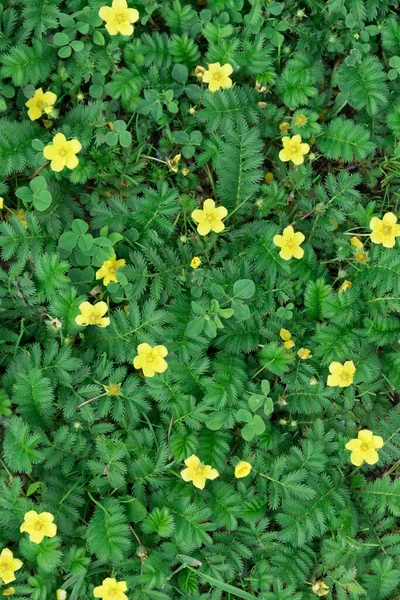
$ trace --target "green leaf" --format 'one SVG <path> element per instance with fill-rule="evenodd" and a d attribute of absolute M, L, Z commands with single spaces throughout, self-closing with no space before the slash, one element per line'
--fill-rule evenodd
<path fill-rule="evenodd" d="M 243 409 L 239 409 L 236 414 L 236 418 L 238 421 L 245 422 L 251 422 L 253 417 L 252 418 L 252 414 L 247 410 Z"/>
<path fill-rule="evenodd" d="M 246 441 L 250 441 L 254 438 L 255 432 L 254 434 L 253 428 L 251 423 L 247 423 L 243 428 L 241 431 L 241 434 L 244 440 L 245 439 Z"/>
<path fill-rule="evenodd" d="M 172 76 L 174 80 L 181 84 L 185 84 L 188 78 L 188 70 L 186 66 L 182 64 L 175 64 L 172 70 Z"/>
<path fill-rule="evenodd" d="M 264 396 L 259 395 L 255 394 L 252 394 L 249 399 L 248 401 L 250 409 L 254 412 L 261 408 L 265 400 Z"/>
<path fill-rule="evenodd" d="M 75 219 L 72 223 L 72 231 L 77 234 L 79 235 L 83 235 L 84 234 L 88 231 L 89 227 L 88 223 L 80 219 Z"/>
<path fill-rule="evenodd" d="M 231 307 L 234 311 L 234 316 L 237 321 L 242 321 L 246 320 L 250 318 L 250 310 L 248 306 L 243 304 L 242 302 L 236 300 L 232 300 Z"/>
<path fill-rule="evenodd" d="M 72 251 L 75 247 L 78 241 L 78 235 L 72 231 L 67 231 L 62 234 L 59 239 L 59 247 L 65 250 Z"/>
<path fill-rule="evenodd" d="M 245 299 L 249 298 L 253 296 L 255 292 L 255 285 L 253 281 L 248 279 L 244 279 L 236 282 L 233 287 L 233 292 L 234 296 L 241 299 Z"/>

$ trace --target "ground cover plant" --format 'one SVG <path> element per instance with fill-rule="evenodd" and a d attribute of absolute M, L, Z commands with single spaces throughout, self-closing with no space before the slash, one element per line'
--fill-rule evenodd
<path fill-rule="evenodd" d="M 382 0 L 191 0 L 7 0 L 0 7 L 0 594 L 17 599 L 190 600 L 311 600 L 318 597 L 337 600 L 400 599 L 400 409 L 400 318 L 399 188 L 400 180 L 400 21 L 398 1 Z"/>

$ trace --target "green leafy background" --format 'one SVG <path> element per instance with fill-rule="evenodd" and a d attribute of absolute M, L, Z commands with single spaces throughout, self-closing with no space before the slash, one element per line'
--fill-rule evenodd
<path fill-rule="evenodd" d="M 363 237 L 369 260 L 357 263 L 350 234 L 369 232 L 370 219 L 390 211 L 398 214 L 400 173 L 400 23 L 397 0 L 260 1 L 256 0 L 136 0 L 140 18 L 131 37 L 109 36 L 97 12 L 104 0 L 11 0 L 0 5 L 0 195 L 5 199 L 0 218 L 0 445 L 0 548 L 9 547 L 24 563 L 14 583 L 16 599 L 50 600 L 62 586 L 73 600 L 93 597 L 93 588 L 109 575 L 127 581 L 129 600 L 228 600 L 236 597 L 265 600 L 312 600 L 311 583 L 323 579 L 330 589 L 328 600 L 395 599 L 400 595 L 400 459 L 398 394 L 400 386 L 400 248 L 384 249 Z M 77 168 L 56 174 L 45 164 L 43 149 L 59 131 L 83 145 Z M 378 465 L 353 469 L 344 445 L 364 427 L 385 439 Z M 209 197 L 229 210 L 224 233 L 200 237 L 189 214 Z M 131 366 L 138 343 L 165 344 L 169 370 L 146 380 Z M 52 511 L 59 534 L 36 545 L 18 531 L 26 510 Z M 312 147 L 303 165 L 297 168 L 278 160 L 283 120 Z M 232 64 L 234 87 L 212 94 L 194 75 L 195 66 L 216 62 Z M 201 491 L 179 478 L 184 459 L 194 453 L 221 473 Z M 290 223 L 305 235 L 303 260 L 283 261 L 271 240 Z M 83 300 L 108 302 L 111 326 L 80 328 L 74 321 Z M 39 86 L 58 95 L 55 114 L 30 122 L 25 103 Z M 354 384 L 344 389 L 325 386 L 330 362 L 353 360 L 357 368 Z M 113 252 L 127 263 L 107 289 L 94 279 L 96 271 Z M 241 458 L 254 467 L 247 479 L 234 479 L 234 467 Z M 290 330 L 296 347 L 286 351 L 278 334 L 282 327 Z M 103 385 L 121 384 L 121 395 L 105 396 Z M 300 360 L 296 353 L 301 346 L 311 349 L 312 359 Z M 167 165 L 177 153 L 182 155 L 177 174 Z M 336 292 L 346 278 L 354 284 L 345 293 Z M 193 255 L 202 258 L 199 269 L 189 267 Z M 306 125 L 295 124 L 298 114 L 306 117 Z M 264 183 L 266 172 L 273 173 L 273 182 Z"/>

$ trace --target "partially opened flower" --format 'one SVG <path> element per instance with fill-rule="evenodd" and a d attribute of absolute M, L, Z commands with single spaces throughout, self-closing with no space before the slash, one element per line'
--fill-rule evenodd
<path fill-rule="evenodd" d="M 195 256 L 191 261 L 191 263 L 190 264 L 193 269 L 197 269 L 201 264 L 201 259 L 199 257 Z"/>
<path fill-rule="evenodd" d="M 32 510 L 27 512 L 24 517 L 24 521 L 20 528 L 20 532 L 28 532 L 31 541 L 37 544 L 41 543 L 44 537 L 48 537 L 51 538 L 55 536 L 57 532 L 57 527 L 54 523 L 54 516 L 48 512 L 44 512 L 39 514 L 35 511 Z"/>
<path fill-rule="evenodd" d="M 372 231 L 370 237 L 372 242 L 376 244 L 381 244 L 386 248 L 393 248 L 396 242 L 396 237 L 400 237 L 400 224 L 397 224 L 397 218 L 395 214 L 390 211 L 383 216 L 382 220 L 377 217 L 373 217 L 370 222 L 370 227 Z"/>
<path fill-rule="evenodd" d="M 57 600 L 66 600 L 67 598 L 67 593 L 66 591 L 62 589 L 58 589 L 56 592 L 56 596 Z"/>
<path fill-rule="evenodd" d="M 356 236 L 353 236 L 350 240 L 351 245 L 355 247 L 358 250 L 363 248 L 363 244 L 360 239 Z"/>
<path fill-rule="evenodd" d="M 279 157 L 281 161 L 285 162 L 292 161 L 295 165 L 299 165 L 303 164 L 304 160 L 304 156 L 310 151 L 310 146 L 306 143 L 302 143 L 301 135 L 297 134 L 290 138 L 287 136 L 282 138 L 283 149 L 279 153 Z"/>
<path fill-rule="evenodd" d="M 99 11 L 99 15 L 105 22 L 105 26 L 109 34 L 113 36 L 119 33 L 125 36 L 132 35 L 134 28 L 132 24 L 138 21 L 139 17 L 139 12 L 133 8 L 128 8 L 126 0 L 113 0 L 111 7 L 107 6 L 102 6 Z"/>
<path fill-rule="evenodd" d="M 228 215 L 227 209 L 223 206 L 216 207 L 213 199 L 206 199 L 203 204 L 203 210 L 197 209 L 193 211 L 191 215 L 194 221 L 198 223 L 197 230 L 200 235 L 206 235 L 212 231 L 219 233 L 224 230 L 225 226 L 222 219 Z"/>
<path fill-rule="evenodd" d="M 343 365 L 338 362 L 332 362 L 329 366 L 329 370 L 330 374 L 327 380 L 327 385 L 330 387 L 347 387 L 353 383 L 354 375 L 356 371 L 356 368 L 353 361 L 346 361 Z"/>
<path fill-rule="evenodd" d="M 67 141 L 63 133 L 57 133 L 54 137 L 52 143 L 46 146 L 43 151 L 44 157 L 51 161 L 50 167 L 53 171 L 58 172 L 62 171 L 66 167 L 69 169 L 74 169 L 78 164 L 78 159 L 76 155 L 82 148 L 81 143 L 76 139 L 72 139 Z"/>
<path fill-rule="evenodd" d="M 168 363 L 165 361 L 165 357 L 168 355 L 168 351 L 166 347 L 162 345 L 158 345 L 153 347 L 147 343 L 138 344 L 137 351 L 137 355 L 134 359 L 133 364 L 136 369 L 142 369 L 143 373 L 145 377 L 152 377 L 157 373 L 162 373 L 166 371 L 168 367 Z"/>
<path fill-rule="evenodd" d="M 100 269 L 96 273 L 96 280 L 103 279 L 103 283 L 106 287 L 110 282 L 118 282 L 117 274 L 118 270 L 126 264 L 124 259 L 117 260 L 115 253 L 111 258 L 105 261 Z"/>
<path fill-rule="evenodd" d="M 297 259 L 301 259 L 304 255 L 304 250 L 300 247 L 301 243 L 305 240 L 304 234 L 300 232 L 294 232 L 293 226 L 287 226 L 283 231 L 283 235 L 274 235 L 273 242 L 276 246 L 281 248 L 279 255 L 285 260 L 289 260 L 293 257 Z"/>
<path fill-rule="evenodd" d="M 287 349 L 291 349 L 295 344 L 295 343 L 291 338 L 291 333 L 287 330 L 281 327 L 279 335 L 284 342 L 284 347 Z"/>
<path fill-rule="evenodd" d="M 241 461 L 236 465 L 235 470 L 235 477 L 238 478 L 243 478 L 247 476 L 248 476 L 252 469 L 252 468 L 251 464 L 245 461 Z"/>
<path fill-rule="evenodd" d="M 376 450 L 382 448 L 384 444 L 382 437 L 374 435 L 372 431 L 368 430 L 362 430 L 358 432 L 358 437 L 349 441 L 345 447 L 352 452 L 350 458 L 351 463 L 356 466 L 361 466 L 364 461 L 371 465 L 375 464 L 379 461 L 379 456 Z"/>
<path fill-rule="evenodd" d="M 352 282 L 348 280 L 344 280 L 344 282 L 340 285 L 338 289 L 338 293 L 340 294 L 349 289 L 352 287 Z"/>
<path fill-rule="evenodd" d="M 128 596 L 124 593 L 128 589 L 125 581 L 118 582 L 115 578 L 107 578 L 103 580 L 103 581 L 101 586 L 95 587 L 93 594 L 95 598 L 99 598 L 103 600 L 128 600 Z"/>
<path fill-rule="evenodd" d="M 197 456 L 193 455 L 184 461 L 187 468 L 181 471 L 181 475 L 182 479 L 186 482 L 192 482 L 195 487 L 199 489 L 204 489 L 207 479 L 213 480 L 219 476 L 219 474 L 217 470 L 209 465 L 204 465 Z"/>
<path fill-rule="evenodd" d="M 211 92 L 215 92 L 222 88 L 232 88 L 232 79 L 228 76 L 232 74 L 233 70 L 232 66 L 228 63 L 222 66 L 217 62 L 208 65 L 208 70 L 204 72 L 202 79 L 203 82 L 209 84 L 209 89 Z"/>
<path fill-rule="evenodd" d="M 328 594 L 330 590 L 330 588 L 322 581 L 317 581 L 312 585 L 312 589 L 313 593 L 317 595 L 318 597 L 322 597 Z"/>
<path fill-rule="evenodd" d="M 22 561 L 14 557 L 12 552 L 9 548 L 4 548 L 0 555 L 0 583 L 8 584 L 16 579 L 15 575 L 15 571 L 19 570 L 23 565 Z"/>
<path fill-rule="evenodd" d="M 305 360 L 306 360 L 312 357 L 311 351 L 309 349 L 305 348 L 300 348 L 297 353 L 300 359 Z"/>
<path fill-rule="evenodd" d="M 84 326 L 92 325 L 96 325 L 100 327 L 107 327 L 110 323 L 110 319 L 104 316 L 108 310 L 108 305 L 103 301 L 97 303 L 93 305 L 86 301 L 79 305 L 80 314 L 75 318 L 75 322 L 79 325 Z"/>
<path fill-rule="evenodd" d="M 36 120 L 40 118 L 43 113 L 48 114 L 53 110 L 53 107 L 58 97 L 54 93 L 49 91 L 43 92 L 42 88 L 38 88 L 34 93 L 33 97 L 28 100 L 24 105 L 28 107 L 28 117 L 32 120 Z"/>

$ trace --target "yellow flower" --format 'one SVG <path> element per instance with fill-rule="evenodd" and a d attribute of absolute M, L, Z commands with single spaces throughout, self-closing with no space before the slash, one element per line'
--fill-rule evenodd
<path fill-rule="evenodd" d="M 0 197 L 0 210 L 3 209 L 4 205 L 4 198 L 2 197 Z"/>
<path fill-rule="evenodd" d="M 309 349 L 305 348 L 300 348 L 297 353 L 300 359 L 305 360 L 306 360 L 312 357 L 311 351 Z"/>
<path fill-rule="evenodd" d="M 386 248 L 392 248 L 395 244 L 395 238 L 400 236 L 400 224 L 397 224 L 397 217 L 392 212 L 388 212 L 383 216 L 382 220 L 376 217 L 373 217 L 370 222 L 370 227 L 372 231 L 370 237 L 372 242 L 376 244 L 381 244 Z"/>
<path fill-rule="evenodd" d="M 43 151 L 44 157 L 51 161 L 50 167 L 53 171 L 60 172 L 66 167 L 73 170 L 78 164 L 78 159 L 76 155 L 82 148 L 80 143 L 76 138 L 67 141 L 63 133 L 59 133 L 54 136 L 52 143 L 46 146 Z"/>
<path fill-rule="evenodd" d="M 199 257 L 195 256 L 192 260 L 190 264 L 193 269 L 197 269 L 201 264 L 201 259 Z"/>
<path fill-rule="evenodd" d="M 338 362 L 332 362 L 329 366 L 329 370 L 330 374 L 327 380 L 327 385 L 330 387 L 346 387 L 352 384 L 356 370 L 355 366 L 353 361 L 346 361 L 343 365 Z"/>
<path fill-rule="evenodd" d="M 319 598 L 328 594 L 330 590 L 328 586 L 322 581 L 317 581 L 312 586 L 312 590 Z"/>
<path fill-rule="evenodd" d="M 5 584 L 15 581 L 16 577 L 14 572 L 21 568 L 23 564 L 21 560 L 14 558 L 12 551 L 5 547 L 0 554 L 0 583 L 1 581 Z"/>
<path fill-rule="evenodd" d="M 349 289 L 352 287 L 352 282 L 348 280 L 345 280 L 340 286 L 338 289 L 338 293 L 340 294 Z"/>
<path fill-rule="evenodd" d="M 203 204 L 203 210 L 195 209 L 191 215 L 194 221 L 198 223 L 197 230 L 200 235 L 207 235 L 211 230 L 218 234 L 224 230 L 225 226 L 222 219 L 228 215 L 228 211 L 224 206 L 216 207 L 213 199 L 206 199 Z"/>
<path fill-rule="evenodd" d="M 103 279 L 103 283 L 106 287 L 110 282 L 118 282 L 117 275 L 117 271 L 126 264 L 124 259 L 117 260 L 115 253 L 111 258 L 105 261 L 100 269 L 96 273 L 96 280 Z"/>
<path fill-rule="evenodd" d="M 228 63 L 222 66 L 217 62 L 208 65 L 208 70 L 204 72 L 202 81 L 209 84 L 209 89 L 211 92 L 215 92 L 222 88 L 232 88 L 232 81 L 229 75 L 231 75 L 233 71 L 232 66 Z"/>
<path fill-rule="evenodd" d="M 11 587 L 4 589 L 2 593 L 3 596 L 7 596 L 15 594 L 15 589 L 14 587 Z"/>
<path fill-rule="evenodd" d="M 30 541 L 40 544 L 44 537 L 49 537 L 51 538 L 55 536 L 57 532 L 57 526 L 53 523 L 54 517 L 50 512 L 44 512 L 39 514 L 35 511 L 32 510 L 27 512 L 24 517 L 24 521 L 20 528 L 20 532 L 27 532 L 30 536 Z"/>
<path fill-rule="evenodd" d="M 372 431 L 366 429 L 359 431 L 357 438 L 351 440 L 345 445 L 346 449 L 351 451 L 350 460 L 353 465 L 357 466 L 361 466 L 365 460 L 369 465 L 373 465 L 377 463 L 379 459 L 379 456 L 376 450 L 382 448 L 384 444 L 382 437 L 374 435 Z"/>
<path fill-rule="evenodd" d="M 264 175 L 264 179 L 265 183 L 271 183 L 273 181 L 274 177 L 273 173 L 272 172 L 268 172 Z"/>
<path fill-rule="evenodd" d="M 28 100 L 25 104 L 28 108 L 28 115 L 31 120 L 36 120 L 40 118 L 43 112 L 48 115 L 53 109 L 53 106 L 57 100 L 57 96 L 52 92 L 48 91 L 44 93 L 41 87 L 34 92 L 33 97 Z"/>
<path fill-rule="evenodd" d="M 281 122 L 283 123 L 280 123 L 279 127 L 281 135 L 287 134 L 289 132 L 290 128 L 290 123 L 286 122 Z"/>
<path fill-rule="evenodd" d="M 26 214 L 24 210 L 22 208 L 15 213 L 15 215 L 20 221 L 24 229 L 28 229 L 28 223 L 25 217 Z"/>
<path fill-rule="evenodd" d="M 293 119 L 294 123 L 299 127 L 302 127 L 306 125 L 308 121 L 307 117 L 303 114 L 297 114 Z"/>
<path fill-rule="evenodd" d="M 145 377 L 152 377 L 157 373 L 162 373 L 166 371 L 168 367 L 168 363 L 163 359 L 168 355 L 168 351 L 166 347 L 162 345 L 158 345 L 153 347 L 146 343 L 138 344 L 137 351 L 137 355 L 134 359 L 133 364 L 136 369 L 142 369 L 143 373 Z"/>
<path fill-rule="evenodd" d="M 185 167 L 186 168 L 182 168 L 181 171 L 182 175 L 185 177 L 189 174 L 190 170 L 189 169 Z"/>
<path fill-rule="evenodd" d="M 192 455 L 188 458 L 184 462 L 187 468 L 181 471 L 181 475 L 182 479 L 186 482 L 192 481 L 194 486 L 199 489 L 204 489 L 207 479 L 213 480 L 219 476 L 218 471 L 209 465 L 204 465 L 197 456 Z"/>
<path fill-rule="evenodd" d="M 178 172 L 179 168 L 179 166 L 178 166 L 181 159 L 181 154 L 176 154 L 172 159 L 167 161 L 167 163 L 170 169 L 174 172 Z"/>
<path fill-rule="evenodd" d="M 102 585 L 95 588 L 94 591 L 94 598 L 100 598 L 103 600 L 128 600 L 128 596 L 124 592 L 128 589 L 125 581 L 117 582 L 115 578 L 107 578 L 103 580 Z"/>
<path fill-rule="evenodd" d="M 126 0 L 113 0 L 111 7 L 107 6 L 102 6 L 99 11 L 99 15 L 105 22 L 105 26 L 108 33 L 113 36 L 119 33 L 125 36 L 132 35 L 134 30 L 132 23 L 138 22 L 139 17 L 139 13 L 136 9 L 128 8 Z"/>
<path fill-rule="evenodd" d="M 362 250 L 358 251 L 357 251 L 355 256 L 355 260 L 362 263 L 367 261 L 368 259 L 368 253 Z"/>
<path fill-rule="evenodd" d="M 284 346 L 287 350 L 288 349 L 292 348 L 295 344 L 295 343 L 291 338 L 291 333 L 287 330 L 283 328 L 281 328 L 279 334 L 282 340 L 284 340 Z"/>
<path fill-rule="evenodd" d="M 252 469 L 252 467 L 249 462 L 243 461 L 241 461 L 236 465 L 235 470 L 235 477 L 238 478 L 243 478 L 247 476 L 248 476 Z"/>
<path fill-rule="evenodd" d="M 81 313 L 75 318 L 75 322 L 79 325 L 84 326 L 93 325 L 97 325 L 100 327 L 107 327 L 110 323 L 110 319 L 104 316 L 108 310 L 107 304 L 103 301 L 97 303 L 93 305 L 86 301 L 79 305 L 79 309 Z"/>
<path fill-rule="evenodd" d="M 275 235 L 273 239 L 273 243 L 277 246 L 281 248 L 279 255 L 285 260 L 289 260 L 293 257 L 297 259 L 301 259 L 304 255 L 304 251 L 299 245 L 305 240 L 305 236 L 300 232 L 294 232 L 293 226 L 287 226 L 283 231 L 283 235 Z"/>
<path fill-rule="evenodd" d="M 263 109 L 267 107 L 267 103 L 265 102 L 261 102 L 261 101 L 257 103 L 258 107 Z"/>
<path fill-rule="evenodd" d="M 59 589 L 56 592 L 56 596 L 57 600 L 66 600 L 67 596 L 67 592 L 65 590 Z"/>
<path fill-rule="evenodd" d="M 356 236 L 353 236 L 350 240 L 351 245 L 353 245 L 356 249 L 360 250 L 359 249 L 363 248 L 363 244 L 360 239 Z"/>
<path fill-rule="evenodd" d="M 292 161 L 295 165 L 299 165 L 303 164 L 304 160 L 304 156 L 310 151 L 310 146 L 306 143 L 302 143 L 300 134 L 298 134 L 291 137 L 282 137 L 283 149 L 279 153 L 279 157 L 281 161 L 285 162 Z"/>
<path fill-rule="evenodd" d="M 109 386 L 105 385 L 103 386 L 108 396 L 116 396 L 120 394 L 121 384 L 110 384 Z"/>

